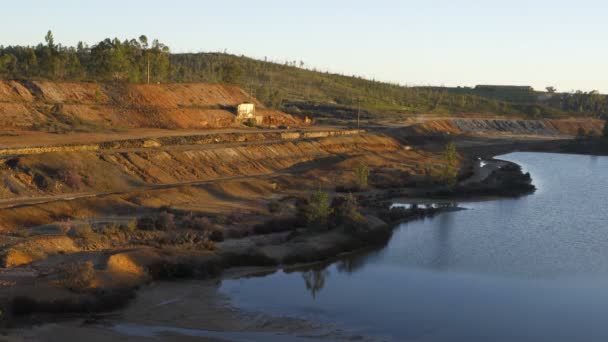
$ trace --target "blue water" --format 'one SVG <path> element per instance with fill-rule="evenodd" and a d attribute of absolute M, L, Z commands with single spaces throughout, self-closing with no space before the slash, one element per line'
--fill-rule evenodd
<path fill-rule="evenodd" d="M 535 194 L 520 198 L 460 204 L 470 210 L 445 213 L 433 218 L 401 225 L 396 231 L 387 246 L 381 250 L 313 269 L 287 273 L 281 271 L 264 277 L 223 281 L 220 290 L 230 296 L 235 306 L 245 309 L 336 324 L 348 330 L 378 337 L 382 340 L 399 341 L 608 341 L 608 157 L 536 153 L 513 153 L 500 158 L 518 163 L 531 173 L 538 190 Z"/>

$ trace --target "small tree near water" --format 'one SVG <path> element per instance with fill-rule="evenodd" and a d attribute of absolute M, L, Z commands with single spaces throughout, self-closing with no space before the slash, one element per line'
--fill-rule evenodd
<path fill-rule="evenodd" d="M 443 153 L 443 167 L 439 176 L 441 182 L 447 185 L 452 186 L 456 184 L 458 176 L 457 157 L 456 146 L 451 142 L 447 144 Z"/>
<path fill-rule="evenodd" d="M 367 164 L 361 161 L 355 170 L 357 186 L 360 188 L 358 189 L 364 189 L 368 187 L 369 169 Z"/>
<path fill-rule="evenodd" d="M 331 215 L 332 211 L 330 203 L 329 195 L 321 190 L 317 190 L 306 199 L 299 205 L 299 215 L 305 222 L 308 226 L 321 228 L 327 226 L 329 216 Z"/>

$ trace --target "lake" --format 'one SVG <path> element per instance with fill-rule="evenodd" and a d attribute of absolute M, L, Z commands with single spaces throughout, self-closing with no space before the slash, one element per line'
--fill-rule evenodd
<path fill-rule="evenodd" d="M 608 157 L 539 153 L 512 153 L 498 158 L 518 163 L 531 175 L 538 190 L 535 194 L 519 198 L 459 204 L 469 210 L 445 213 L 432 218 L 400 225 L 385 248 L 313 269 L 288 273 L 281 271 L 264 277 L 224 280 L 219 291 L 228 295 L 234 307 L 281 316 L 295 317 L 333 324 L 343 329 L 390 341 L 607 341 L 608 334 Z"/>

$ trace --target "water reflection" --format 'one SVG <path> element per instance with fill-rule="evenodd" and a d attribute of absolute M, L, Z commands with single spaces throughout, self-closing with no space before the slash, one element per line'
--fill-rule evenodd
<path fill-rule="evenodd" d="M 438 225 L 433 234 L 435 242 L 435 256 L 433 259 L 431 266 L 436 269 L 445 269 L 449 266 L 452 253 L 452 249 L 450 241 L 451 232 L 452 232 L 453 215 L 440 215 L 438 218 Z"/>
<path fill-rule="evenodd" d="M 317 293 L 321 291 L 325 285 L 326 279 L 330 274 L 328 270 L 324 267 L 302 272 L 302 277 L 305 282 L 306 288 L 311 295 L 313 299 L 316 299 Z"/>
<path fill-rule="evenodd" d="M 608 341 L 608 327 L 605 323 L 608 305 L 608 228 L 608 212 L 604 209 L 608 200 L 608 157 L 518 153 L 505 158 L 524 166 L 532 174 L 539 191 L 528 197 L 469 203 L 465 206 L 473 210 L 454 211 L 422 220 L 412 221 L 398 227 L 387 246 L 380 250 L 346 257 L 323 266 L 290 272 L 278 272 L 266 278 L 222 282 L 222 291 L 230 294 L 237 306 L 271 313 L 345 325 L 366 333 L 382 335 L 382 341 L 531 341 Z M 414 200 L 394 207 L 412 208 Z M 440 203 L 427 202 L 434 207 Z"/>
<path fill-rule="evenodd" d="M 285 273 L 299 272 L 304 281 L 306 289 L 310 294 L 313 299 L 316 299 L 318 294 L 323 290 L 331 273 L 328 269 L 335 267 L 334 271 L 345 274 L 352 274 L 363 269 L 368 263 L 377 258 L 381 250 L 385 248 L 385 246 L 380 246 L 376 248 L 347 255 L 342 257 L 335 262 L 331 262 L 319 264 L 312 267 L 293 269 Z"/>
<path fill-rule="evenodd" d="M 365 252 L 367 253 L 356 254 L 350 255 L 345 257 L 336 263 L 336 268 L 340 273 L 344 273 L 351 274 L 363 268 L 367 264 L 369 260 L 378 254 L 377 252 Z"/>

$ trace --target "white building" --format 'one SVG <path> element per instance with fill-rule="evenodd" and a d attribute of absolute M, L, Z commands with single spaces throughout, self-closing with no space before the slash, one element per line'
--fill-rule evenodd
<path fill-rule="evenodd" d="M 251 103 L 244 103 L 237 106 L 237 111 L 236 122 L 243 122 L 248 121 L 253 122 L 258 125 L 261 125 L 263 122 L 263 116 L 259 116 L 255 114 L 255 105 Z"/>
<path fill-rule="evenodd" d="M 237 107 L 237 119 L 239 120 L 243 120 L 254 119 L 255 117 L 255 105 L 252 103 L 242 103 L 244 104 L 239 104 Z"/>

